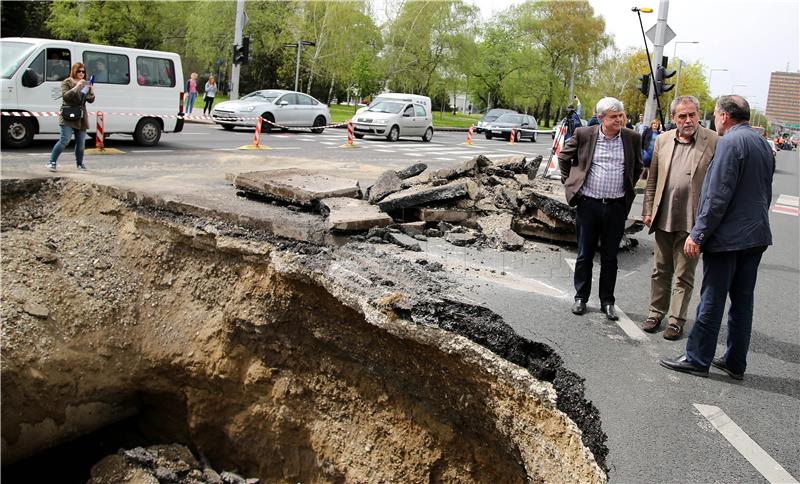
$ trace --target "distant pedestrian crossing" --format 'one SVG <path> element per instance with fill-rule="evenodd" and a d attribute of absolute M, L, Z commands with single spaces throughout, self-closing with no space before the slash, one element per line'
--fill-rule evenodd
<path fill-rule="evenodd" d="M 781 194 L 778 198 L 776 202 L 772 207 L 772 212 L 796 216 L 800 216 L 800 197 L 791 195 Z"/>

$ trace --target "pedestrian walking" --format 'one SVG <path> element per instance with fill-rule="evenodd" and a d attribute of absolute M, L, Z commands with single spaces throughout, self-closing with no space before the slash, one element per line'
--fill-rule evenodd
<path fill-rule="evenodd" d="M 772 242 L 769 217 L 775 163 L 769 146 L 749 125 L 750 111 L 748 102 L 740 96 L 729 95 L 718 98 L 714 112 L 716 130 L 721 136 L 702 188 L 695 224 L 684 244 L 684 253 L 693 259 L 703 252 L 703 278 L 695 322 L 687 341 L 685 354 L 676 358 L 662 359 L 659 363 L 666 368 L 699 376 L 707 376 L 711 364 L 735 379 L 743 379 L 747 364 L 746 360 L 751 334 L 755 287 L 758 268 L 763 253 Z M 727 298 L 731 298 L 728 313 L 728 332 L 726 350 L 722 357 L 714 358 L 718 336 Z"/>
<path fill-rule="evenodd" d="M 610 321 L 618 319 L 615 307 L 614 293 L 617 274 L 617 255 L 627 216 L 635 196 L 634 186 L 642 171 L 641 148 L 641 138 L 636 132 L 623 127 L 626 118 L 623 103 L 611 96 L 600 100 L 595 107 L 600 125 L 577 129 L 558 155 L 559 166 L 568 204 L 576 207 L 576 227 L 578 242 L 578 254 L 575 268 L 574 283 L 576 292 L 572 312 L 579 315 L 584 314 L 591 291 L 593 259 L 600 240 L 601 264 L 599 284 L 599 295 L 602 311 Z"/>
<path fill-rule="evenodd" d="M 639 114 L 638 119 L 638 121 L 634 127 L 635 130 L 641 135 L 643 134 L 644 130 L 648 125 L 644 122 L 644 118 L 643 114 Z"/>
<path fill-rule="evenodd" d="M 651 152 L 652 164 L 643 157 L 644 165 L 651 167 L 643 202 L 643 221 L 655 238 L 654 262 L 651 279 L 651 290 L 649 313 L 642 326 L 643 331 L 653 333 L 657 331 L 665 317 L 669 320 L 662 337 L 668 340 L 677 340 L 682 336 L 689 304 L 694 286 L 694 276 L 698 259 L 687 257 L 683 251 L 684 244 L 694 224 L 700 194 L 709 164 L 717 146 L 718 134 L 699 125 L 700 102 L 694 96 L 681 96 L 671 102 L 670 114 L 677 128 L 658 136 L 655 147 Z M 647 134 L 643 140 L 643 145 L 648 143 Z"/>
<path fill-rule="evenodd" d="M 58 158 L 68 145 L 74 134 L 75 144 L 75 153 L 77 168 L 84 171 L 86 168 L 83 162 L 85 145 L 86 132 L 88 128 L 88 112 L 85 105 L 86 102 L 92 103 L 96 100 L 93 87 L 86 79 L 86 66 L 80 62 L 76 62 L 71 66 L 70 75 L 61 82 L 62 106 L 58 116 L 58 123 L 61 127 L 60 137 L 51 152 L 47 166 L 50 172 L 55 172 Z M 70 117 L 66 119 L 65 114 Z"/>
<path fill-rule="evenodd" d="M 210 75 L 208 80 L 205 85 L 204 94 L 205 103 L 203 113 L 206 114 L 206 111 L 210 115 L 212 111 L 213 102 L 218 89 L 216 81 L 213 75 Z"/>
<path fill-rule="evenodd" d="M 654 119 L 649 126 L 645 128 L 642 134 L 642 159 L 644 168 L 642 174 L 642 179 L 647 179 L 653 156 L 656 139 L 661 132 L 661 125 L 660 120 Z"/>
<path fill-rule="evenodd" d="M 197 80 L 198 74 L 193 72 L 190 76 L 190 78 L 187 82 L 186 91 L 188 94 L 186 109 L 187 114 L 192 114 L 194 104 L 198 93 L 197 86 Z"/>

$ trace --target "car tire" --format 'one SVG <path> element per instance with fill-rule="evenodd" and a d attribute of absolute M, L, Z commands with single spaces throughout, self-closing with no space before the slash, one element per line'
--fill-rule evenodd
<path fill-rule="evenodd" d="M 532 133 L 531 140 L 532 143 L 536 143 L 537 141 L 537 134 L 535 131 Z"/>
<path fill-rule="evenodd" d="M 272 131 L 273 127 L 272 123 L 276 122 L 274 116 L 270 113 L 264 113 L 260 116 L 263 118 L 261 130 L 262 133 L 269 133 Z"/>
<path fill-rule="evenodd" d="M 387 135 L 387 140 L 391 142 L 395 142 L 399 139 L 400 135 L 400 131 L 398 126 L 397 125 L 393 125 L 390 129 Z"/>
<path fill-rule="evenodd" d="M 325 124 L 325 120 L 324 116 L 317 116 L 314 121 L 313 123 L 313 127 L 317 129 L 311 129 L 311 133 L 319 134 L 323 133 L 324 129 L 325 128 L 317 128 L 317 127 L 326 125 Z"/>
<path fill-rule="evenodd" d="M 364 134 L 356 133 L 354 133 L 355 138 L 360 139 L 364 138 Z"/>
<path fill-rule="evenodd" d="M 235 126 L 234 125 L 222 124 L 222 128 L 228 131 L 230 131 L 234 130 Z"/>
<path fill-rule="evenodd" d="M 32 143 L 34 135 L 34 128 L 32 122 L 28 119 L 17 117 L 2 117 L 2 143 L 4 147 L 19 148 L 23 148 L 27 147 Z"/>
<path fill-rule="evenodd" d="M 514 133 L 514 142 L 516 143 L 520 142 L 521 136 L 521 134 L 519 130 L 516 130 Z M 511 138 L 511 134 L 509 134 L 509 138 Z"/>
<path fill-rule="evenodd" d="M 136 143 L 141 146 L 156 146 L 160 139 L 162 132 L 161 126 L 158 120 L 154 118 L 143 118 L 138 122 L 133 135 Z"/>
<path fill-rule="evenodd" d="M 432 127 L 428 127 L 422 137 L 422 141 L 425 142 L 430 142 L 433 136 L 434 132 L 433 128 Z"/>
<path fill-rule="evenodd" d="M 489 131 L 485 132 L 485 137 L 487 140 L 491 140 L 492 139 L 492 135 Z"/>

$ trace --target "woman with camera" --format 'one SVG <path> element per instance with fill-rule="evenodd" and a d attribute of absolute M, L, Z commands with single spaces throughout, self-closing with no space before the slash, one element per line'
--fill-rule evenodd
<path fill-rule="evenodd" d="M 87 169 L 83 163 L 86 132 L 88 128 L 88 114 L 85 104 L 87 102 L 94 103 L 95 97 L 92 84 L 86 80 L 86 68 L 82 62 L 76 62 L 71 67 L 70 76 L 62 81 L 61 88 L 63 103 L 58 118 L 58 122 L 61 127 L 60 139 L 54 146 L 49 159 L 48 168 L 51 172 L 55 172 L 57 160 L 68 144 L 74 133 L 75 140 L 75 152 L 77 168 L 81 170 Z"/>

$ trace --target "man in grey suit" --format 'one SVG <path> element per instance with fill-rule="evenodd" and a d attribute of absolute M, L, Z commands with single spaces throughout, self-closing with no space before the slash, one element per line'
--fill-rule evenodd
<path fill-rule="evenodd" d="M 710 162 L 715 152 L 718 137 L 716 133 L 699 125 L 699 102 L 694 96 L 681 96 L 672 101 L 670 108 L 671 117 L 677 128 L 659 135 L 656 141 L 643 204 L 643 222 L 655 236 L 655 247 L 654 264 L 651 279 L 651 292 L 649 314 L 642 326 L 643 331 L 653 333 L 659 328 L 664 317 L 668 315 L 668 325 L 662 337 L 669 340 L 678 340 L 682 335 L 694 283 L 694 276 L 698 259 L 687 257 L 683 251 L 685 241 L 694 224 L 700 191 Z"/>
<path fill-rule="evenodd" d="M 627 216 L 635 196 L 634 186 L 642 171 L 641 138 L 635 131 L 624 127 L 626 119 L 623 103 L 611 96 L 600 100 L 595 107 L 600 125 L 578 128 L 558 155 L 561 179 L 564 184 L 568 205 L 576 207 L 576 226 L 578 249 L 574 278 L 576 293 L 572 311 L 576 315 L 584 315 L 591 290 L 593 260 L 599 240 L 601 247 L 601 266 L 599 284 L 599 296 L 603 313 L 611 320 L 617 320 L 614 292 L 617 274 L 617 255 Z"/>

